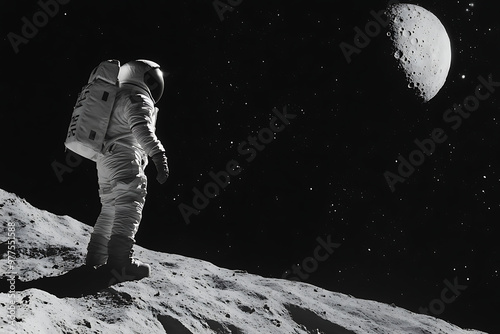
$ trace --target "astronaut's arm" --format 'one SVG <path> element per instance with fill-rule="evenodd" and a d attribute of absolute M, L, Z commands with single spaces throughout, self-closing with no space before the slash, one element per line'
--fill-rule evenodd
<path fill-rule="evenodd" d="M 165 152 L 164 147 L 158 139 L 155 133 L 156 114 L 158 110 L 152 103 L 151 100 L 145 98 L 139 95 L 131 96 L 131 102 L 128 115 L 129 125 L 132 133 L 145 151 L 152 159 L 157 170 L 157 181 L 161 184 L 165 183 L 169 175 L 169 169 Z"/>
<path fill-rule="evenodd" d="M 159 139 L 157 137 L 155 133 L 155 115 L 154 117 L 155 109 L 151 102 L 139 95 L 133 95 L 130 99 L 131 101 L 130 108 L 128 108 L 128 121 L 132 133 L 148 156 L 152 157 L 160 153 L 164 154 L 165 150 Z"/>

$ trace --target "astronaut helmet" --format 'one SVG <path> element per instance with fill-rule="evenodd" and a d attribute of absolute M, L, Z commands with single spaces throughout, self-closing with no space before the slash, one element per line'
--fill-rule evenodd
<path fill-rule="evenodd" d="M 164 85 L 163 73 L 160 68 L 160 65 L 152 61 L 140 59 L 138 60 L 131 61 L 121 66 L 118 76 L 119 84 L 130 84 L 138 86 L 144 89 L 149 93 L 155 104 L 159 101 L 163 93 Z"/>

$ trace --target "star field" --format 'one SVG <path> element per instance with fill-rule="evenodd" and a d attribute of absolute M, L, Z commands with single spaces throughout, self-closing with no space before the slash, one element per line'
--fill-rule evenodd
<path fill-rule="evenodd" d="M 104 59 L 117 58 L 123 63 L 139 57 L 157 61 L 168 74 L 157 123 L 157 134 L 166 149 L 172 175 L 163 187 L 154 182 L 154 166 L 148 166 L 148 195 L 137 242 L 147 248 L 204 259 L 217 265 L 271 277 L 280 277 L 294 265 L 304 270 L 304 258 L 313 257 L 318 237 L 340 244 L 304 281 L 364 299 L 393 303 L 416 312 L 439 296 L 445 280 L 457 279 L 468 288 L 438 316 L 460 326 L 492 331 L 495 325 L 490 322 L 499 306 L 498 215 L 500 208 L 498 89 L 454 131 L 443 120 L 443 113 L 475 91 L 480 75 L 500 82 L 497 18 L 492 4 L 457 1 L 448 4 L 432 0 L 417 3 L 439 16 L 452 42 L 452 65 L 445 85 L 432 101 L 424 105 L 408 97 L 406 91 L 387 73 L 382 62 L 388 51 L 382 48 L 384 35 L 377 36 L 348 64 L 339 46 L 340 42 L 353 43 L 355 26 L 362 28 L 371 18 L 370 11 L 384 9 L 385 1 L 335 4 L 324 1 L 265 2 L 245 0 L 220 20 L 210 1 L 192 1 L 170 3 L 121 1 L 119 7 L 112 4 L 70 2 L 14 54 L 6 34 L 20 32 L 23 16 L 29 17 L 39 9 L 36 4 L 8 3 L 0 19 L 8 65 L 3 86 L 7 104 L 0 122 L 8 125 L 2 134 L 5 160 L 0 187 L 24 197 L 38 207 L 60 214 L 68 215 L 92 225 L 100 211 L 94 163 L 84 160 L 59 182 L 50 164 L 55 160 L 65 164 L 64 137 L 76 96 L 94 66 Z M 392 193 L 384 177 L 385 170 L 397 171 L 399 155 L 408 156 L 416 147 L 414 141 L 427 139 L 436 127 L 444 128 L 448 138 Z M 178 207 L 182 203 L 193 206 L 194 188 L 202 189 L 211 180 L 210 173 L 223 171 L 230 160 L 236 160 L 242 171 L 186 224 Z M 281 111 L 286 106 L 296 117 L 259 150 L 247 140 L 268 126 L 275 108 Z M 251 163 L 237 148 L 243 142 L 257 151 Z"/>

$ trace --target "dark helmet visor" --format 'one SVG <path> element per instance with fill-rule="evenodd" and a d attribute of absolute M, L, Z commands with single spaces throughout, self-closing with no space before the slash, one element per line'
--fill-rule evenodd
<path fill-rule="evenodd" d="M 144 82 L 149 89 L 156 104 L 159 101 L 163 94 L 164 86 L 163 72 L 158 68 L 152 68 L 146 72 L 145 71 L 144 78 Z"/>

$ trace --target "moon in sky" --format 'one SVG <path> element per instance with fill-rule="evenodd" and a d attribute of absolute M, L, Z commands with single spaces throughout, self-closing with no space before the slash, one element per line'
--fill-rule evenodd
<path fill-rule="evenodd" d="M 441 22 L 434 14 L 422 7 L 416 5 L 399 3 L 388 7 L 386 11 L 389 21 L 388 34 L 393 46 L 393 56 L 398 62 L 398 68 L 403 71 L 406 76 L 409 88 L 413 90 L 418 97 L 427 102 L 436 95 L 445 83 L 451 64 L 451 43 L 445 28 Z"/>

